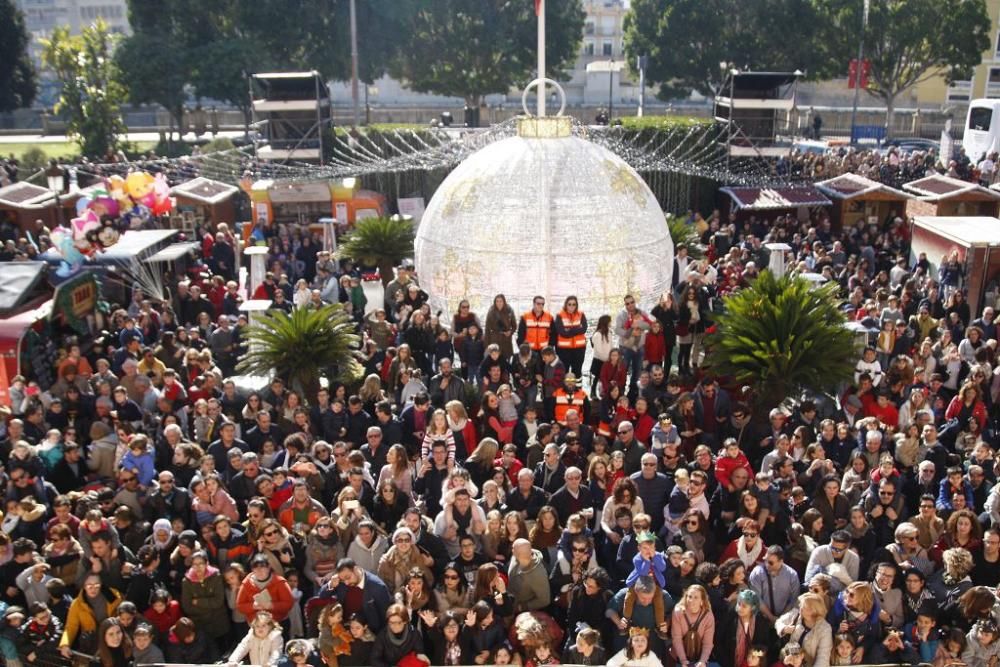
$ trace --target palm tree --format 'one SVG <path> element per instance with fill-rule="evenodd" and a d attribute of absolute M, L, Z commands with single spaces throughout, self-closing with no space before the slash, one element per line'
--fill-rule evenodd
<path fill-rule="evenodd" d="M 837 284 L 832 283 L 816 288 L 805 278 L 790 276 L 777 277 L 765 269 L 749 287 L 725 298 L 725 311 L 716 317 L 717 329 L 707 340 L 713 372 L 729 376 L 737 382 L 751 385 L 755 395 L 755 414 L 764 419 L 771 409 L 778 406 L 786 398 L 802 390 L 829 391 L 850 378 L 857 355 L 853 333 L 845 327 L 845 317 L 838 307 Z"/>
<path fill-rule="evenodd" d="M 700 243 L 700 239 L 697 231 L 694 226 L 689 224 L 682 218 L 671 214 L 667 214 L 667 224 L 669 233 L 674 245 L 675 252 L 679 247 L 686 247 L 688 252 L 688 257 L 693 260 L 699 260 L 705 257 L 705 247 Z"/>
<path fill-rule="evenodd" d="M 412 223 L 408 217 L 393 216 L 367 219 L 358 222 L 338 250 L 339 257 L 352 259 L 356 262 L 369 266 L 378 267 L 384 287 L 394 278 L 393 270 L 403 259 L 413 257 L 415 236 Z"/>
<path fill-rule="evenodd" d="M 335 369 L 336 378 L 343 381 L 354 381 L 361 375 L 361 365 L 358 360 L 360 339 L 353 320 L 340 304 L 332 304 L 318 308 L 297 308 L 290 314 L 274 309 L 246 328 L 249 350 L 238 363 L 237 369 L 244 373 L 269 377 L 280 377 L 305 397 L 314 397 L 320 386 L 320 376 L 328 369 Z"/>

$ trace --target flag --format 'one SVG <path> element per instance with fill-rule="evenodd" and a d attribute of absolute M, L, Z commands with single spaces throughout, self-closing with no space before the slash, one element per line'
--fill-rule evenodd
<path fill-rule="evenodd" d="M 543 0 L 534 0 L 536 16 L 540 16 L 542 8 Z"/>

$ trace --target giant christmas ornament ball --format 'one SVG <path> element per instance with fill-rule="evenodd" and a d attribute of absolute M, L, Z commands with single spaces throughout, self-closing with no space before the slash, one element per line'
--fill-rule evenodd
<path fill-rule="evenodd" d="M 633 294 L 641 305 L 651 307 L 670 286 L 673 262 L 673 246 L 660 205 L 641 177 L 619 155 L 573 134 L 567 117 L 521 118 L 517 135 L 492 143 L 468 157 L 446 178 L 429 203 L 416 235 L 416 267 L 422 287 L 429 293 L 433 312 L 455 313 L 461 299 L 468 299 L 474 311 L 485 312 L 496 294 L 503 293 L 518 314 L 530 309 L 534 295 L 546 296 L 548 309 L 557 312 L 568 295 L 577 295 L 581 309 L 596 323 L 597 315 L 618 312 L 626 294 Z"/>

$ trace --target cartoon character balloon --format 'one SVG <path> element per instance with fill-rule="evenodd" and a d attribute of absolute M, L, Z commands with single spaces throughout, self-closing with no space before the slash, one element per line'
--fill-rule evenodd
<path fill-rule="evenodd" d="M 125 177 L 114 175 L 104 180 L 103 188 L 92 189 L 90 196 L 80 197 L 76 204 L 77 217 L 73 219 L 68 227 L 60 227 L 52 231 L 50 236 L 54 252 L 64 260 L 59 270 L 61 275 L 68 275 L 79 269 L 85 259 L 117 243 L 122 233 L 130 229 L 141 229 L 154 217 L 168 214 L 172 209 L 172 201 L 169 195 L 169 184 L 164 174 L 153 175 L 143 171 L 134 171 Z"/>

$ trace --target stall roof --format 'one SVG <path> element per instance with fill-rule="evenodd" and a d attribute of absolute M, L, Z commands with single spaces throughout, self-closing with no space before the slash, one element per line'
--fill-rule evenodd
<path fill-rule="evenodd" d="M 170 240 L 180 233 L 176 230 L 130 230 L 121 236 L 118 242 L 103 252 L 96 255 L 94 259 L 97 263 L 105 263 L 129 261 L 133 259 L 144 259 L 160 250 Z"/>
<path fill-rule="evenodd" d="M 738 187 L 724 188 L 720 190 L 732 198 L 734 205 L 737 209 L 760 210 L 797 208 L 801 206 L 829 206 L 833 203 L 813 186 L 804 186 L 802 187 L 788 187 L 766 188 Z"/>
<path fill-rule="evenodd" d="M 0 320 L 0 346 L 12 350 L 17 350 L 18 342 L 30 326 L 39 320 L 47 317 L 51 314 L 53 306 L 53 299 L 48 299 L 41 303 L 38 307 L 29 309 Z"/>
<path fill-rule="evenodd" d="M 238 187 L 203 177 L 199 177 L 171 188 L 171 195 L 185 197 L 199 201 L 207 205 L 214 205 L 219 204 L 238 192 Z"/>
<path fill-rule="evenodd" d="M 976 194 L 988 199 L 1000 199 L 1000 192 L 988 189 L 971 182 L 964 181 L 946 176 L 936 174 L 905 184 L 903 188 L 916 194 L 926 201 L 938 201 L 948 199 L 959 195 Z"/>
<path fill-rule="evenodd" d="M 35 288 L 45 274 L 47 263 L 42 261 L 23 261 L 21 262 L 8 262 L 3 265 L 3 273 L 0 279 L 0 313 L 9 312 L 21 306 L 33 295 Z"/>
<path fill-rule="evenodd" d="M 839 176 L 816 183 L 815 187 L 825 194 L 838 199 L 851 199 L 877 193 L 883 194 L 903 200 L 914 198 L 913 194 L 897 189 L 857 174 L 847 173 Z"/>
<path fill-rule="evenodd" d="M 25 182 L 19 182 L 0 188 L 0 203 L 17 208 L 37 208 L 48 200 L 53 200 L 53 192 L 46 188 Z"/>
<path fill-rule="evenodd" d="M 932 231 L 956 242 L 968 245 L 981 245 L 1000 246 L 1000 219 L 983 216 L 916 216 L 914 220 L 915 225 Z"/>
<path fill-rule="evenodd" d="M 153 255 L 145 259 L 146 263 L 165 262 L 172 262 L 197 249 L 200 244 L 193 242 L 183 242 L 172 244 L 160 250 Z"/>

